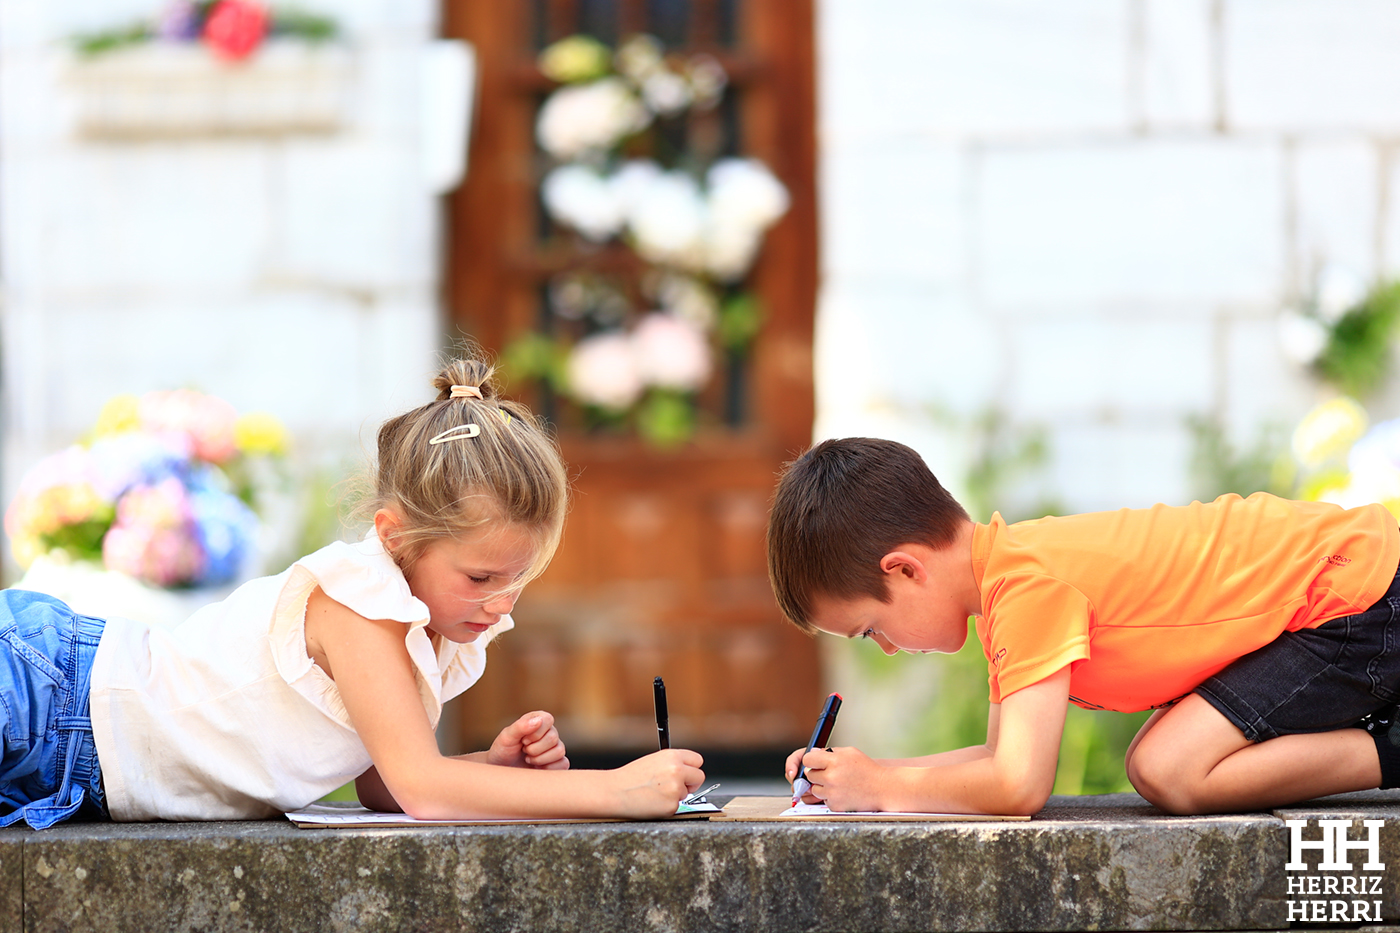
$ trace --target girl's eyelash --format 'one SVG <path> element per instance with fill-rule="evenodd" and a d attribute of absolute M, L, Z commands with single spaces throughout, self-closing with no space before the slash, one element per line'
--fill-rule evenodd
<path fill-rule="evenodd" d="M 468 575 L 469 578 L 473 583 L 482 584 L 489 582 L 490 576 L 479 577 L 470 575 Z"/>
<path fill-rule="evenodd" d="M 860 637 L 866 639 L 870 638 L 874 633 L 873 628 L 869 628 L 861 633 Z"/>

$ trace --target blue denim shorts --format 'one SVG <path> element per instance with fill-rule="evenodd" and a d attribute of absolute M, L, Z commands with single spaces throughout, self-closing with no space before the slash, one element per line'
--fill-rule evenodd
<path fill-rule="evenodd" d="M 1194 690 L 1253 741 L 1258 742 L 1281 735 L 1330 731 L 1355 725 L 1363 716 L 1400 702 L 1400 571 L 1385 594 L 1373 605 L 1361 613 L 1334 619 L 1314 628 L 1283 633 L 1271 643 L 1239 658 Z"/>
<path fill-rule="evenodd" d="M 76 614 L 67 605 L 46 595 L 17 589 L 0 590 L 0 736 L 3 740 L 3 756 L 0 760 L 0 827 L 23 820 L 37 830 L 77 816 L 106 818 L 107 812 L 89 714 L 89 694 L 92 663 L 104 626 L 103 620 Z"/>

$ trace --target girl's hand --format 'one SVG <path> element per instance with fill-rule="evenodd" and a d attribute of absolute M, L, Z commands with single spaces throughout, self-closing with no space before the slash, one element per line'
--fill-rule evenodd
<path fill-rule="evenodd" d="M 621 816 L 652 818 L 674 815 L 680 801 L 701 786 L 705 774 L 700 770 L 703 760 L 699 753 L 683 749 L 667 749 L 645 756 L 611 772 L 615 776 Z"/>
<path fill-rule="evenodd" d="M 501 731 L 486 754 L 486 762 L 496 765 L 554 770 L 566 770 L 569 766 L 564 745 L 555 727 L 552 714 L 542 711 L 534 711 L 524 715 Z"/>

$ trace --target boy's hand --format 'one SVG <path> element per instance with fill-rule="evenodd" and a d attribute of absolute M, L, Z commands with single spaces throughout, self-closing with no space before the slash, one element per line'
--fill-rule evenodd
<path fill-rule="evenodd" d="M 785 768 L 785 777 L 790 784 L 795 781 L 799 767 L 807 750 L 806 746 L 802 746 L 788 756 Z M 810 804 L 820 803 L 820 800 L 808 792 L 802 796 L 802 802 Z"/>
<path fill-rule="evenodd" d="M 879 779 L 887 769 L 852 746 L 832 749 L 814 749 L 803 758 L 806 779 L 812 784 L 812 793 L 803 797 L 805 802 L 825 802 L 831 811 L 870 811 L 882 809 L 879 793 Z"/>
<path fill-rule="evenodd" d="M 486 755 L 486 762 L 496 765 L 554 770 L 566 770 L 569 766 L 564 745 L 555 727 L 552 714 L 542 711 L 535 711 L 524 715 L 501 731 Z"/>
<path fill-rule="evenodd" d="M 700 768 L 704 760 L 698 753 L 683 749 L 666 749 L 647 755 L 611 772 L 618 780 L 617 789 L 620 815 L 643 818 L 673 816 L 681 799 L 700 787 L 704 780 L 704 773 Z"/>

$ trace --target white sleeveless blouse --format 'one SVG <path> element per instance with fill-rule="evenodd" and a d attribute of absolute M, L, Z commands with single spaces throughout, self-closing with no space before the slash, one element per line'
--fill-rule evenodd
<path fill-rule="evenodd" d="M 365 618 L 402 622 L 422 702 L 435 728 L 444 702 L 469 688 L 483 673 L 488 640 L 514 625 L 508 615 L 471 644 L 442 640 L 436 651 L 426 629 L 428 608 L 410 592 L 402 573 L 372 532 L 358 544 L 335 543 L 300 560 L 280 575 L 251 580 L 220 602 L 202 608 L 175 629 L 162 629 L 119 617 L 108 618 L 93 664 L 90 697 L 94 738 L 111 816 L 120 821 L 256 819 L 305 806 L 364 772 L 372 762 L 350 722 L 335 683 L 307 655 L 304 630 L 307 601 L 315 587 Z"/>

